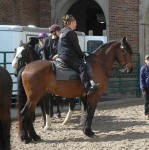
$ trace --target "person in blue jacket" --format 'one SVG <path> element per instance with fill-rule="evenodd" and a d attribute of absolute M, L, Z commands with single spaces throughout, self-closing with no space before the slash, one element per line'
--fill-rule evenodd
<path fill-rule="evenodd" d="M 144 109 L 145 117 L 146 115 L 148 120 L 149 118 L 149 54 L 148 54 L 146 55 L 145 56 L 145 64 L 141 67 L 140 72 L 140 88 L 142 92 L 142 94 L 144 97 Z"/>

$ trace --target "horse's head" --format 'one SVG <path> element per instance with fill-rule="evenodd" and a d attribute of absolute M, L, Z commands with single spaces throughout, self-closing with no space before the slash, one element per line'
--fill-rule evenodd
<path fill-rule="evenodd" d="M 130 46 L 127 41 L 126 37 L 125 37 L 117 44 L 116 53 L 116 58 L 119 63 L 120 63 L 123 68 L 121 71 L 124 72 L 130 73 L 133 69 L 132 55 L 132 51 Z"/>
<path fill-rule="evenodd" d="M 14 58 L 12 62 L 12 67 L 15 69 L 19 68 L 18 67 L 18 63 L 21 58 L 22 60 L 22 53 L 24 50 L 24 46 L 22 46 L 18 47 L 16 50 L 15 48 L 15 53 Z"/>
<path fill-rule="evenodd" d="M 37 42 L 38 41 L 34 42 L 35 39 L 31 39 L 27 44 L 21 44 L 20 47 L 19 47 L 16 49 L 14 58 L 12 62 L 12 66 L 15 70 L 16 75 L 18 71 L 24 66 L 32 61 L 37 59 L 37 57 L 34 50 L 35 45 Z"/>
<path fill-rule="evenodd" d="M 36 44 L 38 43 L 38 39 L 35 37 L 31 37 L 28 43 L 27 44 L 23 44 L 21 40 L 20 43 L 20 47 L 19 47 L 15 50 L 15 54 L 14 58 L 12 62 L 12 66 L 15 70 L 19 70 L 22 67 L 34 60 L 37 60 L 38 59 L 34 49 Z"/>

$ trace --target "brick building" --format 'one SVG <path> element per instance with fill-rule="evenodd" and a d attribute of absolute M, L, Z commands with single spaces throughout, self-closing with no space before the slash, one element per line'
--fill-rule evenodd
<path fill-rule="evenodd" d="M 87 0 L 0 0 L 0 24 L 9 24 L 26 25 L 33 24 L 37 26 L 44 27 L 49 27 L 51 24 L 56 23 L 62 25 L 61 17 L 67 13 L 73 14 L 77 20 L 78 24 L 78 30 L 86 33 L 87 35 L 91 30 L 94 35 L 107 35 L 109 40 L 118 40 L 125 36 L 126 36 L 132 47 L 134 51 L 140 51 L 141 57 L 142 62 L 144 57 L 145 53 L 149 53 L 149 41 L 148 43 L 149 35 L 149 1 L 147 0 Z"/>

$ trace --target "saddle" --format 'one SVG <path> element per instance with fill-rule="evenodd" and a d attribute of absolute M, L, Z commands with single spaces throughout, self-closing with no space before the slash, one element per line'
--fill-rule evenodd
<path fill-rule="evenodd" d="M 74 70 L 69 67 L 61 58 L 57 58 L 56 61 L 52 61 L 52 68 L 53 70 L 56 74 L 56 80 L 80 80 L 79 73 L 78 73 Z"/>

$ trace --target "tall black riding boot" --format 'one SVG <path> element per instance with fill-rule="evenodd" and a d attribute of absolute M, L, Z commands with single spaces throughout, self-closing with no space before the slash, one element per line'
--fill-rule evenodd
<path fill-rule="evenodd" d="M 90 84 L 91 85 L 87 93 L 87 95 L 88 95 L 96 90 L 100 84 L 99 83 L 95 83 L 93 80 L 92 67 L 91 69 L 90 63 L 89 65 L 86 61 L 85 63 L 86 67 L 86 71 L 88 75 Z"/>
<path fill-rule="evenodd" d="M 87 69 L 89 68 L 84 65 L 86 64 L 82 65 L 79 67 L 80 73 L 81 71 L 80 76 L 81 80 L 84 86 L 84 88 L 87 94 L 88 95 L 93 92 L 98 88 L 99 84 L 100 83 L 95 83 L 92 79 L 92 72 Z"/>

